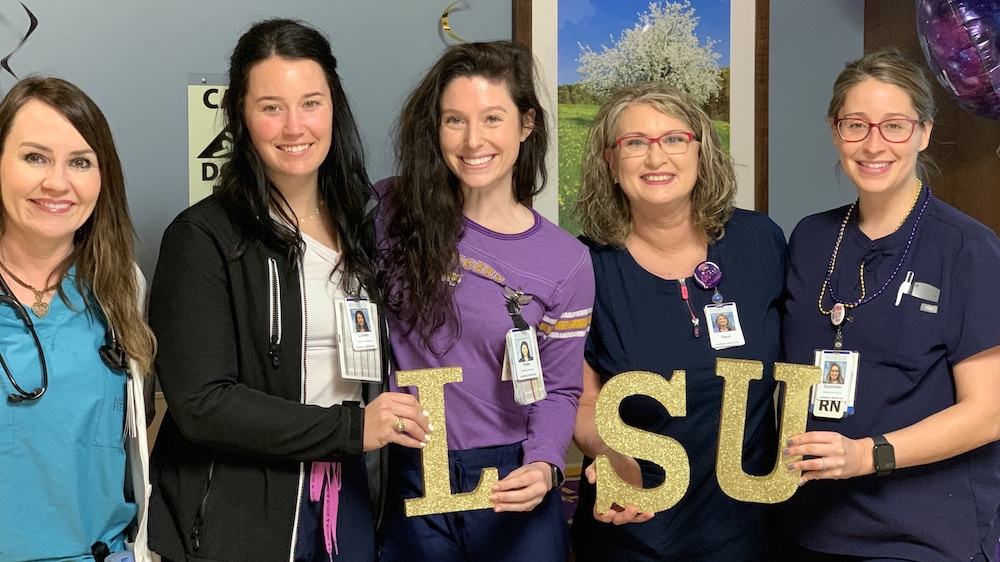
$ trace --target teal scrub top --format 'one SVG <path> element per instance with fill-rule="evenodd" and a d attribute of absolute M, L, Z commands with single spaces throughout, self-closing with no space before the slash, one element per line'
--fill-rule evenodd
<path fill-rule="evenodd" d="M 100 540 L 108 544 L 112 552 L 123 549 L 124 531 L 137 515 L 136 503 L 125 499 L 126 456 L 123 435 L 126 406 L 126 375 L 112 371 L 102 362 L 98 350 L 106 341 L 106 322 L 95 303 L 88 312 L 76 285 L 74 268 L 61 285 L 72 306 L 68 307 L 57 294 L 51 301 L 48 314 L 40 319 L 26 306 L 43 347 L 48 373 L 48 389 L 40 399 L 11 405 L 5 397 L 16 392 L 6 375 L 0 375 L 0 537 L 0 560 L 92 560 L 91 545 Z M 21 389 L 28 391 L 41 386 L 41 371 L 38 354 L 30 332 L 9 304 L 0 304 L 0 353 Z"/>

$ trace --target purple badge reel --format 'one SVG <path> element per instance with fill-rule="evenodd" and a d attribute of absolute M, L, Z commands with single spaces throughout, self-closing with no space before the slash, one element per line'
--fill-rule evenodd
<path fill-rule="evenodd" d="M 721 268 L 715 263 L 711 261 L 703 261 L 697 265 L 694 271 L 694 280 L 700 287 L 706 290 L 716 289 L 711 299 L 716 305 L 721 304 L 723 299 L 717 288 L 721 284 L 722 274 Z"/>

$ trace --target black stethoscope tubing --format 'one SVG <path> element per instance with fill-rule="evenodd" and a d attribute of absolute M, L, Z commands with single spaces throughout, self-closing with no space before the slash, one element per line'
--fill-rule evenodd
<path fill-rule="evenodd" d="M 7 401 L 11 404 L 18 404 L 22 402 L 37 400 L 48 390 L 48 375 L 46 361 L 43 348 L 32 321 L 26 308 L 14 295 L 4 279 L 0 275 L 0 289 L 4 294 L 0 296 L 0 302 L 7 302 L 16 312 L 32 335 L 38 354 L 41 366 L 42 376 L 42 386 L 28 392 L 18 385 L 1 354 L 0 355 L 0 363 L 7 377 L 15 388 L 17 394 L 8 394 Z"/>

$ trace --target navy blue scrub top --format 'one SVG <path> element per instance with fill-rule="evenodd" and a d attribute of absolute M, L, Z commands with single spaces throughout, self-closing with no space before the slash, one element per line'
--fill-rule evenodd
<path fill-rule="evenodd" d="M 809 417 L 808 431 L 835 431 L 853 439 L 888 433 L 911 425 L 956 403 L 952 366 L 965 359 L 1000 344 L 1000 240 L 988 228 L 937 199 L 925 188 L 909 217 L 895 233 L 873 241 L 859 230 L 856 207 L 847 225 L 832 278 L 832 287 L 841 301 L 857 301 L 861 293 L 860 270 L 864 262 L 864 284 L 868 296 L 879 290 L 899 267 L 883 294 L 850 310 L 843 326 L 844 349 L 860 352 L 854 415 L 836 421 Z M 1000 500 L 1000 444 L 993 443 L 953 458 L 928 465 L 897 470 L 885 478 L 871 475 L 843 480 L 810 481 L 779 509 L 779 526 L 793 540 L 811 550 L 869 557 L 888 557 L 918 560 L 968 560 L 981 551 L 995 561 L 1000 527 L 992 529 Z M 847 206 L 802 219 L 790 238 L 787 312 L 783 326 L 785 357 L 790 363 L 813 364 L 815 349 L 832 349 L 836 331 L 828 315 L 821 314 L 817 303 Z M 905 294 L 896 307 L 897 293 L 909 270 L 914 273 L 913 282 L 925 282 L 941 290 L 939 302 L 933 303 Z M 926 205 L 902 265 L 900 260 L 925 200 Z M 827 293 L 822 308 L 829 311 L 833 303 Z"/>
<path fill-rule="evenodd" d="M 620 410 L 625 423 L 678 440 L 684 446 L 691 464 L 691 483 L 681 502 L 644 523 L 615 526 L 593 520 L 594 487 L 581 478 L 579 506 L 573 521 L 573 544 L 578 560 L 667 560 L 734 561 L 755 559 L 766 553 L 764 506 L 736 501 L 723 494 L 714 475 L 724 379 L 715 375 L 716 358 L 750 359 L 764 362 L 763 381 L 752 381 L 749 388 L 748 419 L 744 441 L 744 470 L 758 476 L 771 472 L 776 452 L 776 435 L 771 398 L 774 390 L 773 364 L 780 354 L 780 322 L 778 306 L 783 291 L 786 251 L 785 235 L 766 215 L 738 209 L 726 225 L 724 238 L 708 247 L 708 259 L 719 265 L 723 274 L 719 289 L 727 303 L 735 301 L 747 345 L 717 351 L 711 348 L 704 310 L 714 292 L 699 288 L 690 276 L 686 280 L 692 309 L 701 322 L 700 337 L 694 338 L 690 312 L 681 297 L 678 281 L 661 279 L 642 268 L 627 250 L 588 242 L 595 270 L 596 299 L 585 359 L 605 382 L 618 373 L 637 370 L 651 371 L 670 379 L 674 370 L 686 370 L 686 416 L 673 418 L 651 397 L 634 396 L 623 401 Z M 640 460 L 645 488 L 660 484 L 665 477 L 662 469 Z"/>

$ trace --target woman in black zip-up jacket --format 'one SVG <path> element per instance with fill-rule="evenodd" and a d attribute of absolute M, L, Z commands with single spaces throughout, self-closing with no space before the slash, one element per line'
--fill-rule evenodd
<path fill-rule="evenodd" d="M 155 367 L 169 407 L 153 451 L 149 541 L 152 549 L 168 560 L 211 561 L 240 560 L 375 560 L 375 523 L 381 513 L 380 471 L 362 455 L 392 442 L 419 448 L 430 431 L 421 405 L 409 395 L 381 392 L 387 358 L 386 335 L 370 259 L 374 245 L 370 191 L 360 140 L 327 40 L 317 31 L 296 21 L 270 20 L 256 24 L 241 37 L 231 57 L 230 86 L 223 103 L 233 146 L 214 195 L 182 212 L 166 230 L 151 291 L 150 323 L 160 343 Z M 348 323 L 358 310 L 366 310 L 379 330 L 358 336 Z"/>

